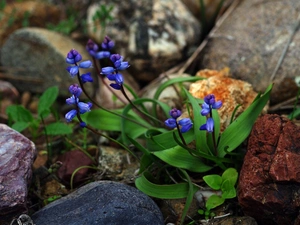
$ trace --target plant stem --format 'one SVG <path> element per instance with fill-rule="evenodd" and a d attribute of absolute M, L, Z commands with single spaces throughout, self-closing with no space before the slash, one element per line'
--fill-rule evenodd
<path fill-rule="evenodd" d="M 179 136 L 182 141 L 182 142 L 186 147 L 187 145 L 183 136 L 180 130 L 179 124 L 178 124 L 176 120 L 176 125 Z"/>

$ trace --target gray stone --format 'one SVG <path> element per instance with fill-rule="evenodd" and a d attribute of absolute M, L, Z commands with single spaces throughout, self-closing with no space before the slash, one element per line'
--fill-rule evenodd
<path fill-rule="evenodd" d="M 66 56 L 69 51 L 74 48 L 82 54 L 83 60 L 89 60 L 90 58 L 84 47 L 71 39 L 58 33 L 41 28 L 23 28 L 14 32 L 8 39 L 1 50 L 1 62 L 4 67 L 13 68 L 16 74 L 10 82 L 20 91 L 27 91 L 41 93 L 51 86 L 57 85 L 59 86 L 60 94 L 67 96 L 69 95 L 68 90 L 69 86 L 74 83 L 78 83 L 77 78 L 72 79 L 66 69 L 68 65 L 65 61 Z M 86 84 L 86 87 L 91 93 L 93 88 L 92 84 Z M 89 70 L 81 70 L 85 73 Z"/>
<path fill-rule="evenodd" d="M 156 225 L 163 225 L 164 221 L 161 213 L 158 207 L 149 197 L 133 187 L 121 183 L 106 181 L 97 181 L 84 186 L 67 196 L 53 202 L 34 214 L 32 218 L 36 225 L 89 225 L 143 225 L 147 224 Z"/>
<path fill-rule="evenodd" d="M 114 6 L 111 13 L 113 20 L 107 23 L 105 30 L 98 21 L 93 21 L 93 17 L 99 8 L 99 4 L 91 5 L 88 11 L 89 36 L 96 40 L 99 43 L 103 41 L 103 37 L 107 35 L 113 39 L 116 43 L 116 51 L 123 56 L 131 65 L 130 70 L 135 72 L 137 79 L 141 81 L 151 81 L 161 73 L 165 71 L 187 57 L 192 50 L 197 46 L 200 41 L 200 24 L 197 20 L 180 0 L 130 0 L 126 1 L 112 0 L 104 0 L 100 3 L 109 6 Z"/>
<path fill-rule="evenodd" d="M 21 134 L 10 128 L 6 125 L 0 123 L 0 224 L 3 224 L 6 220 L 10 219 L 18 214 L 22 214 L 23 212 L 27 210 L 27 200 L 28 186 L 32 176 L 32 171 L 31 167 L 33 163 L 34 159 L 36 155 L 36 150 L 34 144 L 28 139 Z"/>
<path fill-rule="evenodd" d="M 210 37 L 207 44 L 199 56 L 198 67 L 203 68 L 214 69 L 219 70 L 225 67 L 229 67 L 234 78 L 238 78 L 251 83 L 257 92 L 264 92 L 267 86 L 274 81 L 275 85 L 271 94 L 271 103 L 277 103 L 297 95 L 298 88 L 294 79 L 300 74 L 300 69 L 299 65 L 300 59 L 300 37 L 299 26 L 294 36 L 292 34 L 295 27 L 300 21 L 299 13 L 300 7 L 300 0 L 280 0 L 276 1 L 254 0 L 252 1 L 242 0 L 234 11 L 233 11 Z M 273 75 L 278 61 L 287 45 L 288 49 L 283 61 L 274 77 Z"/>

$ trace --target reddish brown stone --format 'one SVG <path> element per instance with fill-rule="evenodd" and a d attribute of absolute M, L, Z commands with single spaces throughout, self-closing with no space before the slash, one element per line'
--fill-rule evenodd
<path fill-rule="evenodd" d="M 300 128 L 288 120 L 277 115 L 265 115 L 258 119 L 254 126 L 251 134 L 249 138 L 248 148 L 240 174 L 238 189 L 238 196 L 239 202 L 243 209 L 244 213 L 255 218 L 259 224 L 277 225 L 298 225 L 299 223 L 300 196 Z"/>
<path fill-rule="evenodd" d="M 66 185 L 70 185 L 70 180 L 72 175 L 74 171 L 80 167 L 85 166 L 89 166 L 93 165 L 94 162 L 85 154 L 82 151 L 78 150 L 73 150 L 75 151 L 71 151 L 67 152 L 59 157 L 57 160 L 62 162 L 62 166 L 59 168 L 58 172 L 58 176 Z M 83 179 L 87 177 L 87 173 L 89 172 L 89 168 L 83 168 L 79 170 L 78 170 L 74 176 L 73 183 L 75 184 L 80 182 L 84 180 Z"/>

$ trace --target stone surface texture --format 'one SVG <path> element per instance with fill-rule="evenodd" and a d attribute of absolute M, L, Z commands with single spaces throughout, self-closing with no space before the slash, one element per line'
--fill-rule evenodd
<path fill-rule="evenodd" d="M 6 221 L 4 220 L 9 220 L 19 214 L 19 215 L 27 211 L 27 202 L 28 186 L 32 177 L 32 169 L 31 169 L 36 153 L 35 145 L 28 139 L 16 131 L 3 124 L 0 124 L 0 225 Z"/>
<path fill-rule="evenodd" d="M 0 46 L 2 46 L 5 41 L 11 33 L 20 28 L 26 26 L 24 23 L 26 22 L 28 26 L 35 27 L 41 27 L 45 28 L 46 24 L 56 24 L 60 21 L 61 10 L 57 6 L 40 1 L 18 1 L 20 2 L 13 1 L 15 2 L 8 3 L 1 12 L 0 27 L 1 27 L 0 34 Z"/>
<path fill-rule="evenodd" d="M 106 181 L 97 181 L 84 186 L 72 193 L 48 205 L 33 215 L 32 218 L 36 225 L 59 225 L 90 225 L 103 224 L 126 225 L 140 225 L 144 224 L 159 225 L 163 225 L 164 221 L 161 213 L 159 209 L 152 199 L 138 190 L 130 186 L 121 183 Z"/>
<path fill-rule="evenodd" d="M 300 34 L 299 30 L 292 36 L 293 30 L 299 21 L 300 0 L 282 0 L 276 1 L 254 0 L 252 1 L 242 0 L 236 8 L 217 29 L 215 33 L 211 36 L 206 46 L 200 55 L 199 67 L 219 70 L 225 67 L 230 67 L 233 77 L 246 81 L 252 84 L 256 91 L 264 92 L 266 88 L 272 81 L 271 77 L 284 50 L 287 45 L 289 46 L 283 61 L 274 79 L 275 85 L 271 95 L 271 101 L 277 103 L 295 96 L 298 90 L 294 80 L 300 73 L 299 60 L 300 62 Z"/>
<path fill-rule="evenodd" d="M 219 116 L 220 114 L 221 131 L 224 131 L 226 127 L 230 124 L 231 117 L 234 110 L 240 103 L 241 106 L 236 110 L 235 118 L 241 114 L 253 101 L 257 95 L 257 94 L 253 89 L 250 83 L 235 79 L 229 77 L 229 72 L 228 67 L 220 71 L 212 70 L 203 70 L 199 71 L 196 75 L 207 79 L 200 80 L 190 85 L 189 91 L 195 98 L 203 99 L 206 95 L 210 94 L 214 94 L 216 98 L 216 101 L 221 100 L 223 103 L 222 107 L 218 110 Z"/>
<path fill-rule="evenodd" d="M 161 73 L 175 65 L 181 60 L 187 57 L 194 48 L 199 44 L 200 38 L 200 25 L 197 20 L 180 0 L 130 0 L 126 1 L 112 0 L 103 0 L 100 4 L 106 4 L 113 7 L 111 14 L 114 19 L 108 22 L 105 31 L 99 22 L 92 19 L 95 13 L 99 8 L 99 4 L 91 5 L 88 11 L 87 23 L 92 25 L 89 28 L 89 36 L 98 42 L 102 42 L 104 36 L 107 35 L 114 39 L 116 45 L 115 50 L 122 55 L 130 62 L 132 74 L 137 74 L 137 80 L 147 82 L 151 81 Z"/>
<path fill-rule="evenodd" d="M 13 74 L 19 78 L 17 79 L 11 79 L 10 81 L 19 91 L 29 91 L 33 93 L 41 93 L 51 86 L 57 85 L 61 95 L 69 96 L 69 92 L 68 89 L 70 85 L 77 82 L 76 78 L 72 79 L 66 69 L 70 65 L 65 62 L 66 55 L 73 48 L 81 53 L 83 60 L 89 60 L 90 58 L 84 47 L 68 37 L 55 32 L 40 28 L 22 28 L 11 34 L 1 49 L 1 62 L 4 67 L 10 68 L 14 68 L 16 72 Z M 86 88 L 90 93 L 93 92 L 93 84 L 87 83 Z M 81 70 L 85 73 L 90 70 Z"/>
<path fill-rule="evenodd" d="M 296 225 L 300 224 L 300 166 L 300 131 L 299 127 L 290 121 L 277 115 L 271 115 L 267 114 L 258 119 L 254 126 L 248 141 L 248 148 L 240 174 L 238 186 L 238 199 L 240 204 L 243 209 L 244 213 L 255 218 L 259 224 L 278 225 Z"/>

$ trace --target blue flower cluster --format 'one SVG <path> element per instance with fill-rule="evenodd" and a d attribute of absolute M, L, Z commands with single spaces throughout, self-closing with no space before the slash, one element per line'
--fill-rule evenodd
<path fill-rule="evenodd" d="M 206 124 L 201 125 L 200 130 L 205 130 L 208 132 L 213 132 L 214 130 L 214 121 L 212 117 L 212 109 L 219 109 L 222 105 L 222 101 L 215 101 L 215 97 L 212 93 L 204 97 L 204 102 L 202 105 L 201 115 L 204 116 L 210 116 L 207 120 Z"/>
<path fill-rule="evenodd" d="M 114 42 L 108 37 L 105 37 L 105 38 L 101 45 L 102 49 L 102 51 L 98 51 L 98 46 L 91 40 L 89 40 L 87 45 L 86 48 L 91 56 L 97 59 L 109 58 L 112 64 L 112 66 L 104 67 L 102 68 L 101 73 L 101 74 L 106 76 L 110 81 L 114 81 L 115 83 L 110 84 L 111 87 L 117 90 L 121 90 L 124 81 L 123 76 L 119 71 L 125 70 L 129 67 L 129 63 L 127 61 L 123 61 L 123 57 L 119 54 L 111 54 L 110 51 L 114 46 Z"/>
<path fill-rule="evenodd" d="M 68 52 L 66 59 L 66 62 L 72 65 L 67 68 L 67 71 L 70 73 L 71 77 L 78 75 L 83 83 L 89 82 L 93 82 L 93 80 L 90 73 L 85 73 L 80 76 L 79 72 L 79 68 L 89 68 L 92 66 L 92 62 L 88 60 L 88 61 L 79 62 L 83 59 L 80 53 L 74 49 L 73 49 Z M 65 116 L 65 119 L 69 122 L 77 115 L 85 113 L 91 110 L 92 105 L 93 104 L 89 102 L 87 103 L 81 102 L 79 101 L 79 97 L 82 92 L 82 90 L 79 86 L 78 84 L 74 84 L 69 87 L 69 90 L 72 95 L 70 98 L 66 99 L 66 103 L 69 105 L 75 105 L 75 109 L 70 110 Z M 87 125 L 83 122 L 81 122 L 79 126 L 84 127 Z"/>
<path fill-rule="evenodd" d="M 84 69 L 92 67 L 92 62 L 89 60 L 81 62 L 80 62 L 82 59 L 82 57 L 80 53 L 74 49 L 73 49 L 69 51 L 66 58 L 66 62 L 72 66 L 68 66 L 66 70 L 70 73 L 71 77 L 72 77 L 76 76 L 79 72 L 79 68 L 84 68 Z M 91 74 L 90 73 L 86 73 L 81 76 L 82 81 L 85 82 L 92 82 Z"/>
<path fill-rule="evenodd" d="M 183 133 L 187 132 L 188 131 L 192 128 L 193 124 L 190 118 L 184 118 L 180 120 L 177 123 L 177 117 L 178 119 L 181 115 L 182 114 L 181 111 L 175 108 L 174 108 L 170 110 L 169 115 L 172 117 L 165 121 L 165 125 L 168 127 L 173 129 L 180 126 L 181 127 L 180 132 Z"/>

